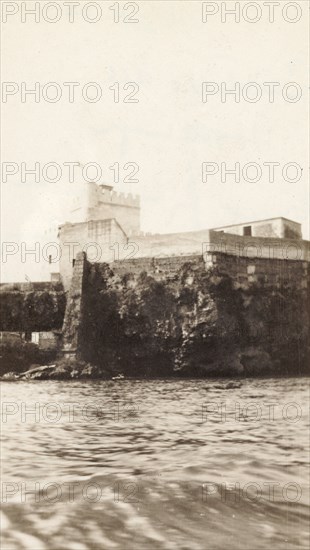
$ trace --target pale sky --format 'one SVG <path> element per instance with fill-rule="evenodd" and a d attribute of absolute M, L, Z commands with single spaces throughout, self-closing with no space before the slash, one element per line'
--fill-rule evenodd
<path fill-rule="evenodd" d="M 53 24 L 45 21 L 41 10 L 39 23 L 30 15 L 21 23 L 21 4 L 32 9 L 34 2 L 1 2 L 19 10 L 2 23 L 2 82 L 16 82 L 16 93 L 7 97 L 7 102 L 2 104 L 2 162 L 17 163 L 19 173 L 2 182 L 2 241 L 32 242 L 44 239 L 44 231 L 64 221 L 74 190 L 74 183 L 68 183 L 68 172 L 62 163 L 78 161 L 83 165 L 94 162 L 102 166 L 102 182 L 113 184 L 113 172 L 108 168 L 115 163 L 136 162 L 139 166 L 138 183 L 132 184 L 121 181 L 115 186 L 119 191 L 139 193 L 141 197 L 143 231 L 174 232 L 207 228 L 272 217 L 283 216 L 302 223 L 304 238 L 309 238 L 309 211 L 307 103 L 307 2 L 296 2 L 303 12 L 297 23 L 286 22 L 281 11 L 275 11 L 275 23 L 268 22 L 268 9 L 263 7 L 260 22 L 248 23 L 241 14 L 240 24 L 227 16 L 227 23 L 222 22 L 220 10 L 223 2 L 218 2 L 219 12 L 202 22 L 202 3 L 194 1 L 149 1 L 137 2 L 139 23 L 123 23 L 122 18 L 130 15 L 133 5 L 124 11 L 125 2 L 118 2 L 121 22 L 113 23 L 112 0 L 93 3 L 101 6 L 102 18 L 92 25 L 83 19 L 82 8 L 87 2 L 76 2 L 74 23 L 68 22 L 68 9 L 61 1 L 61 19 Z M 225 163 L 230 170 L 238 161 L 242 167 L 248 163 L 257 163 L 262 169 L 262 176 L 259 182 L 235 181 L 231 175 L 224 184 L 219 173 L 202 182 L 202 162 Z M 254 104 L 242 98 L 238 104 L 231 95 L 224 104 L 219 93 L 209 97 L 206 103 L 202 102 L 202 82 L 225 83 L 229 90 L 239 82 L 242 90 L 247 83 L 255 82 L 262 91 L 262 98 Z M 2 267 L 2 280 L 23 280 L 27 271 L 18 254 Z M 43 166 L 51 161 L 60 165 L 64 175 L 58 183 L 47 183 L 42 176 Z M 101 100 L 95 103 L 84 101 L 80 90 L 89 82 L 96 82 L 103 91 Z M 42 89 L 49 81 L 58 83 L 63 97 L 56 103 L 45 102 Z M 285 182 L 281 169 L 289 163 L 297 163 L 303 170 L 299 182 Z M 21 181 L 21 162 L 31 169 L 36 161 L 40 164 L 40 181 L 35 184 L 30 176 L 25 183 Z M 284 87 L 289 82 L 296 82 L 302 91 L 302 98 L 293 104 L 282 97 L 283 88 L 288 95 L 295 91 Z M 41 93 L 37 104 L 30 95 L 22 104 L 22 82 L 30 89 L 38 82 Z M 121 102 L 133 89 L 122 90 L 127 82 L 138 83 L 137 103 Z M 75 102 L 69 103 L 65 82 L 81 83 L 75 90 Z M 274 183 L 270 182 L 264 162 L 278 162 Z M 269 92 L 263 82 L 276 82 L 274 103 L 269 103 Z M 114 91 L 108 88 L 117 82 L 120 86 L 120 102 L 114 103 Z M 92 19 L 97 13 L 90 7 L 87 15 Z M 76 180 L 82 181 L 82 173 L 78 168 Z M 56 16 L 51 7 L 47 17 Z M 287 13 L 289 18 L 295 17 L 292 11 Z M 47 2 L 40 2 L 41 9 Z"/>

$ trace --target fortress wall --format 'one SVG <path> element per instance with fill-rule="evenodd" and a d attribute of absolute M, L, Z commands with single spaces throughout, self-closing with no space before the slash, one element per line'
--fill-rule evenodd
<path fill-rule="evenodd" d="M 214 251 L 204 255 L 200 254 L 160 257 L 146 257 L 115 261 L 110 264 L 113 271 L 120 276 L 130 273 L 136 276 L 143 271 L 157 279 L 174 279 L 176 275 L 184 264 L 190 264 L 192 271 L 205 269 L 216 268 L 216 272 L 230 276 L 233 280 L 236 287 L 249 288 L 256 285 L 273 290 L 281 288 L 289 288 L 299 290 L 305 290 L 310 288 L 310 263 L 306 261 L 260 258 L 251 258 Z M 64 316 L 65 294 L 60 283 L 14 283 L 0 285 L 1 311 L 1 330 L 46 331 L 60 328 Z M 66 320 L 64 326 L 64 332 L 69 349 L 78 348 L 78 330 L 82 300 L 85 270 L 89 264 L 83 254 L 79 254 L 76 258 L 73 277 L 68 279 L 68 287 L 71 283 L 67 306 Z"/>
<path fill-rule="evenodd" d="M 179 257 L 184 263 L 190 256 L 205 256 L 216 253 L 223 253 L 229 256 L 248 259 L 257 258 L 284 261 L 293 261 L 310 262 L 310 241 L 291 239 L 278 239 L 263 237 L 243 236 L 209 230 L 169 234 L 144 235 L 140 234 L 131 236 L 127 239 L 121 228 L 115 220 L 96 220 L 82 224 L 67 224 L 61 227 L 60 240 L 63 252 L 60 262 L 60 271 L 65 288 L 68 289 L 72 275 L 72 254 L 68 246 L 63 247 L 64 242 L 78 243 L 75 251 L 87 250 L 88 259 L 92 262 L 105 262 L 110 263 L 117 259 L 125 261 L 151 258 L 160 259 Z M 151 269 L 155 273 L 149 262 L 147 261 L 145 270 Z M 124 264 L 135 270 L 136 263 Z M 91 243 L 95 243 L 100 251 L 99 257 L 95 248 Z M 268 264 L 264 264 L 264 269 L 269 270 Z M 104 224 L 109 224 L 109 231 L 105 228 Z"/>
<path fill-rule="evenodd" d="M 223 286 L 220 293 L 230 288 L 229 300 L 237 290 L 245 291 L 244 314 L 247 315 L 247 296 L 250 296 L 251 309 L 249 322 L 251 323 L 253 314 L 259 326 L 265 328 L 265 313 L 270 316 L 270 304 L 275 302 L 278 309 L 277 318 L 271 317 L 276 326 L 287 323 L 288 314 L 292 315 L 288 325 L 289 330 L 296 329 L 295 317 L 300 315 L 307 320 L 307 302 L 309 298 L 310 278 L 309 261 L 260 258 L 251 258 L 218 252 L 204 254 L 160 257 L 161 258 L 145 257 L 114 261 L 108 266 L 104 263 L 90 264 L 83 252 L 77 255 L 67 304 L 63 329 L 63 352 L 74 357 L 79 355 L 85 358 L 93 345 L 95 327 L 103 325 L 108 332 L 109 317 L 115 305 L 108 292 L 105 302 L 100 302 L 102 294 L 107 290 L 106 282 L 117 293 L 131 281 L 120 281 L 112 275 L 123 276 L 130 273 L 135 280 L 134 287 L 140 273 L 144 272 L 158 280 L 171 284 L 171 288 L 179 288 L 190 287 L 197 272 L 199 281 L 204 271 L 211 270 L 210 284 L 216 289 L 218 284 L 222 284 L 226 275 L 232 279 L 233 285 Z M 291 295 L 296 295 L 303 306 L 291 304 Z M 185 265 L 185 281 L 180 275 L 180 271 Z M 114 354 L 113 342 L 108 341 L 103 345 L 111 346 Z M 153 288 L 147 281 L 138 283 Z M 236 319 L 239 314 L 237 308 L 235 314 Z M 283 310 L 283 299 L 286 305 Z"/>
<path fill-rule="evenodd" d="M 130 273 L 137 275 L 143 271 L 157 279 L 166 278 L 173 278 L 184 264 L 186 263 L 190 264 L 193 269 L 200 269 L 205 267 L 204 261 L 202 255 L 194 255 L 186 256 L 176 256 L 160 258 L 139 258 L 127 260 L 117 261 L 111 264 L 111 267 L 114 272 L 120 276 Z"/>
<path fill-rule="evenodd" d="M 261 258 L 247 258 L 243 256 L 230 255 L 218 252 L 216 252 L 205 256 L 206 264 L 206 268 L 216 267 L 221 274 L 226 274 L 232 278 L 236 286 L 243 286 L 247 287 L 256 284 L 273 288 L 288 287 L 298 289 L 305 289 L 310 286 L 310 266 L 309 262 L 296 260 L 288 260 Z"/>
<path fill-rule="evenodd" d="M 82 346 L 83 332 L 83 322 L 85 287 L 89 265 L 86 259 L 86 254 L 81 252 L 77 255 L 73 273 L 72 280 L 67 300 L 62 331 L 63 333 L 63 350 L 64 354 L 75 357 L 79 352 Z"/>
<path fill-rule="evenodd" d="M 60 228 L 59 238 L 61 250 L 61 255 L 59 263 L 61 278 L 66 291 L 69 289 L 73 272 L 73 261 L 76 257 L 76 254 L 81 251 L 87 239 L 87 224 L 83 223 L 70 224 L 68 223 Z"/>
<path fill-rule="evenodd" d="M 215 252 L 203 256 L 201 255 L 175 256 L 160 258 L 149 257 L 126 260 L 115 262 L 111 264 L 111 269 L 121 276 L 130 273 L 136 275 L 143 271 L 145 271 L 157 279 L 164 278 L 173 278 L 185 263 L 189 263 L 193 269 L 209 268 L 216 268 L 221 274 L 225 274 L 229 276 L 233 279 L 236 286 L 247 286 L 255 284 L 276 288 L 284 286 L 299 289 L 305 289 L 309 284 L 310 265 L 307 261 L 274 259 L 262 258 L 248 258 L 244 256 L 231 255 L 220 252 Z"/>
<path fill-rule="evenodd" d="M 214 230 L 204 230 L 200 231 L 170 234 L 146 235 L 134 235 L 130 237 L 130 241 L 135 242 L 138 248 L 136 255 L 138 257 L 146 257 L 150 256 L 157 257 L 164 256 L 198 254 L 204 254 L 210 251 L 223 252 L 232 255 L 249 257 L 276 258 L 286 260 L 301 260 L 310 261 L 310 242 L 305 240 L 258 237 L 251 236 L 247 237 L 240 235 L 219 232 Z"/>

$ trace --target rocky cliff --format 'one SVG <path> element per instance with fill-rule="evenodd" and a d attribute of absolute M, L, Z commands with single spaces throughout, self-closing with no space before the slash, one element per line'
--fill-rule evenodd
<path fill-rule="evenodd" d="M 301 374 L 305 372 L 309 363 L 309 290 L 283 285 L 275 288 L 256 282 L 245 285 L 236 285 L 234 280 L 217 268 L 206 271 L 202 262 L 189 262 L 183 264 L 173 277 L 149 275 L 145 272 L 118 274 L 104 264 L 89 265 L 83 320 L 82 358 L 111 374 L 121 373 L 127 376 L 182 376 L 191 377 L 255 375 Z"/>
<path fill-rule="evenodd" d="M 38 368 L 24 375 L 29 378 L 109 378 L 117 376 L 134 377 L 152 377 L 279 376 L 305 374 L 310 363 L 309 332 L 309 283 L 304 275 L 297 284 L 296 276 L 281 280 L 260 276 L 236 277 L 227 273 L 227 260 L 207 270 L 201 256 L 173 261 L 173 270 L 167 259 L 161 266 L 150 264 L 147 271 L 140 271 L 138 262 L 134 270 L 126 271 L 126 265 L 89 264 L 83 257 L 77 266 L 68 300 L 64 326 L 71 329 L 64 331 L 64 345 L 77 353 L 59 361 L 56 365 Z M 304 267 L 288 264 L 288 268 L 302 274 Z"/>

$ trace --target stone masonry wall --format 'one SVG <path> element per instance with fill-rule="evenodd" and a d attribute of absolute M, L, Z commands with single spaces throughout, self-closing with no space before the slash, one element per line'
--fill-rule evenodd
<path fill-rule="evenodd" d="M 216 267 L 220 273 L 228 275 L 233 279 L 235 286 L 240 287 L 244 286 L 246 287 L 254 283 L 266 287 L 274 288 L 287 287 L 298 289 L 306 289 L 309 285 L 310 263 L 306 261 L 300 261 L 260 258 L 249 258 L 242 256 L 237 256 L 216 252 L 205 256 L 206 264 L 206 268 Z"/>
<path fill-rule="evenodd" d="M 63 354 L 70 356 L 78 356 L 82 347 L 83 323 L 83 313 L 85 286 L 85 282 L 87 277 L 88 265 L 85 252 L 80 252 L 76 257 L 71 284 L 70 290 L 68 295 L 64 321 L 63 326 Z"/>
<path fill-rule="evenodd" d="M 179 270 L 185 263 L 189 263 L 193 267 L 199 268 L 204 267 L 204 261 L 202 255 L 191 255 L 175 256 L 159 258 L 151 258 L 153 257 L 131 259 L 127 260 L 117 261 L 111 264 L 111 268 L 117 275 L 121 276 L 127 273 L 132 273 L 136 275 L 144 271 L 158 280 L 164 277 L 169 279 L 174 278 Z"/>
<path fill-rule="evenodd" d="M 220 273 L 230 276 L 233 280 L 236 286 L 248 285 L 255 283 L 275 288 L 278 288 L 284 285 L 298 289 L 305 289 L 309 283 L 309 262 L 297 260 L 286 260 L 239 256 L 227 254 L 220 252 L 203 255 L 174 256 L 161 258 L 138 258 L 114 262 L 109 266 L 116 274 L 121 276 L 127 273 L 132 273 L 136 275 L 143 271 L 152 276 L 158 280 L 164 277 L 170 279 L 175 277 L 179 269 L 186 263 L 197 269 L 203 266 L 207 269 L 212 267 L 216 267 Z"/>

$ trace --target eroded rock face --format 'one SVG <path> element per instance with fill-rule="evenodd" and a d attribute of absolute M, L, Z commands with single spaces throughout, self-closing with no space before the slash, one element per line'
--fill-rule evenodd
<path fill-rule="evenodd" d="M 91 265 L 84 311 L 82 352 L 84 360 L 126 376 L 185 376 L 189 377 L 226 376 L 250 376 L 288 374 L 299 374 L 305 372 L 309 359 L 309 294 L 307 290 L 275 289 L 266 288 L 262 285 L 252 284 L 247 287 L 237 288 L 228 274 L 222 274 L 215 269 L 207 271 L 199 264 L 185 263 L 174 277 L 155 278 L 144 273 L 119 276 L 104 264 Z"/>
<path fill-rule="evenodd" d="M 77 357 L 67 357 L 51 365 L 22 373 L 19 377 L 38 380 L 47 379 L 73 380 L 79 378 L 168 377 L 223 377 L 297 375 L 306 373 L 310 363 L 309 342 L 309 289 L 283 286 L 275 288 L 257 282 L 239 285 L 226 273 L 222 273 L 217 267 L 207 271 L 201 260 L 185 263 L 171 274 L 126 273 L 111 269 L 107 264 L 87 264 L 81 306 L 72 308 L 72 315 L 68 317 L 69 329 L 78 328 Z"/>

